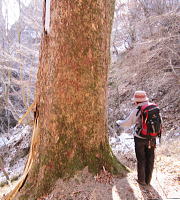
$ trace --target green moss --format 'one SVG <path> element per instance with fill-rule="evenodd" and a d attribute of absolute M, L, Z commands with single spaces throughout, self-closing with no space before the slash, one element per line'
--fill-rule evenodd
<path fill-rule="evenodd" d="M 34 177 L 42 167 L 45 171 L 43 172 L 45 176 L 39 181 L 37 186 L 36 183 L 28 182 L 26 185 L 26 195 L 21 196 L 20 200 L 27 200 L 27 194 L 28 192 L 32 200 L 34 200 L 44 195 L 49 192 L 54 184 L 58 178 L 68 179 L 74 176 L 77 171 L 82 171 L 87 165 L 90 173 L 96 174 L 101 171 L 104 165 L 105 169 L 113 174 L 120 175 L 124 175 L 127 170 L 123 165 L 122 166 L 112 153 L 110 146 L 107 144 L 101 143 L 99 147 L 92 149 L 88 152 L 85 148 L 85 145 L 81 144 L 78 144 L 78 148 L 75 153 L 72 159 L 68 159 L 66 152 L 72 149 L 70 141 L 66 147 L 67 142 L 64 135 L 62 135 L 61 140 L 56 148 L 59 148 L 59 153 L 54 155 L 54 149 L 48 150 L 44 153 L 39 166 L 33 169 Z M 36 189 L 33 189 L 33 196 L 30 191 L 32 187 L 36 187 Z M 62 165 L 56 161 L 62 161 L 63 165 Z M 47 167 L 44 169 L 44 165 Z M 33 186 L 34 183 L 36 186 Z"/>
<path fill-rule="evenodd" d="M 21 195 L 19 198 L 19 200 L 26 200 L 27 199 L 27 195 Z M 33 200 L 33 199 L 32 198 L 32 200 Z"/>
<path fill-rule="evenodd" d="M 105 169 L 113 174 L 123 176 L 121 175 L 125 175 L 127 171 L 128 171 L 126 167 L 121 164 L 113 154 L 109 145 L 107 144 L 101 144 L 100 147 L 100 149 L 97 149 L 89 155 L 88 156 L 90 159 L 88 164 L 90 172 L 95 173 L 95 174 L 99 172 L 104 166 L 105 168 Z M 99 157 L 95 156 L 98 155 L 99 155 Z"/>

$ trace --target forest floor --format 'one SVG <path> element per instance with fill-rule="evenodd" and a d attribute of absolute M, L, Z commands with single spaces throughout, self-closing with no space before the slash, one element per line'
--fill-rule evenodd
<path fill-rule="evenodd" d="M 118 159 L 127 166 L 130 166 L 131 172 L 127 174 L 127 177 L 123 178 L 118 178 L 114 177 L 111 184 L 106 183 L 106 172 L 100 174 L 101 179 L 102 183 L 99 183 L 94 177 L 90 175 L 86 169 L 74 178 L 68 182 L 62 182 L 62 180 L 58 180 L 51 194 L 44 198 L 44 200 L 112 200 L 112 195 L 118 194 L 119 198 L 117 197 L 113 200 L 141 200 L 180 199 L 180 176 L 179 172 L 180 160 L 180 149 L 178 146 L 179 142 L 178 140 L 174 140 L 157 147 L 155 166 L 152 180 L 151 182 L 151 186 L 141 187 L 136 181 L 137 174 L 136 173 L 136 163 L 135 159 L 134 154 L 130 154 L 124 155 L 117 154 Z"/>
<path fill-rule="evenodd" d="M 156 148 L 156 158 L 152 181 L 150 186 L 140 186 L 136 181 L 136 162 L 135 155 L 132 153 L 122 154 L 117 152 L 116 155 L 120 161 L 130 168 L 130 173 L 128 173 L 126 177 L 122 178 L 112 177 L 109 184 L 109 180 L 108 182 L 106 171 L 103 172 L 98 176 L 101 177 L 101 182 L 97 181 L 97 179 L 88 172 L 88 169 L 84 169 L 84 170 L 76 174 L 72 179 L 68 181 L 64 181 L 60 179 L 57 181 L 51 193 L 50 194 L 39 199 L 40 200 L 112 200 L 112 193 L 119 196 L 113 200 L 141 200 L 180 199 L 180 175 L 179 171 L 180 161 L 180 153 L 179 140 L 174 139 L 167 142 L 161 145 Z M 0 189 L 0 198 L 9 191 L 12 189 L 7 185 Z M 15 180 L 12 187 L 17 183 Z"/>

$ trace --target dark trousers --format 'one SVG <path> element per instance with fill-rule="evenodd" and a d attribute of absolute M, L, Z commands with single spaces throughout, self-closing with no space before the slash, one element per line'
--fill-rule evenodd
<path fill-rule="evenodd" d="M 137 138 L 139 137 L 134 137 L 135 145 L 135 151 L 137 160 L 137 164 L 138 180 L 143 183 L 150 184 L 150 180 L 151 181 L 154 164 L 155 153 L 154 152 L 156 144 L 156 140 L 155 139 L 151 140 L 150 144 L 150 148 L 148 147 L 149 145 L 149 140 L 145 139 Z"/>

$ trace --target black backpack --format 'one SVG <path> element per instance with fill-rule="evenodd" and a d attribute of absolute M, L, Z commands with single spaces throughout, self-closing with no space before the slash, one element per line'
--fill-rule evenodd
<path fill-rule="evenodd" d="M 162 121 L 161 119 L 159 107 L 155 104 L 146 104 L 148 105 L 139 106 L 138 108 L 141 113 L 140 117 L 141 117 L 142 122 L 142 126 L 139 132 L 139 135 L 145 138 L 149 139 L 159 137 L 161 137 L 162 125 Z"/>

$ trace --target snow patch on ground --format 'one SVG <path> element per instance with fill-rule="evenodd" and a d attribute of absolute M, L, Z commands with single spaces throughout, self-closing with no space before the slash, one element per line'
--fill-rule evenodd
<path fill-rule="evenodd" d="M 0 136 L 0 147 L 4 146 L 4 144 L 5 146 L 7 142 L 8 144 L 8 139 L 2 136 L 1 138 Z"/>
<path fill-rule="evenodd" d="M 119 153 L 119 152 L 126 154 L 124 153 L 132 152 L 130 153 L 134 152 L 134 140 L 133 136 L 127 133 L 121 133 L 119 136 L 111 137 L 109 139 L 110 144 L 112 149 L 114 153 Z"/>
<path fill-rule="evenodd" d="M 11 130 L 11 134 L 7 137 L 4 136 L 0 137 L 0 154 L 2 155 L 6 155 L 4 154 L 6 153 L 1 151 L 6 151 L 10 148 L 9 152 L 6 152 L 8 154 L 7 157 L 3 158 L 5 162 L 5 169 L 11 180 L 13 177 L 17 177 L 21 175 L 24 169 L 25 163 L 27 159 L 28 155 L 21 158 L 21 156 L 18 160 L 14 160 L 19 154 L 20 154 L 18 149 L 23 150 L 29 146 L 30 138 L 31 127 L 29 126 L 19 126 L 21 127 L 16 127 Z M 129 152 L 134 153 L 134 143 L 133 136 L 127 133 L 121 133 L 121 135 L 109 138 L 110 144 L 114 153 L 116 154 L 118 153 L 125 154 Z M 6 179 L 4 175 L 0 170 L 0 182 L 4 182 L 7 180 Z M 9 164 L 13 162 L 13 166 L 12 164 Z"/>
<path fill-rule="evenodd" d="M 2 158 L 4 162 L 4 168 L 5 170 L 8 174 L 11 180 L 15 178 L 18 178 L 23 172 L 28 155 L 31 135 L 32 129 L 30 126 L 26 125 L 21 125 L 23 126 L 14 127 L 10 132 L 8 135 L 1 135 L 0 140 L 0 155 Z M 6 178 L 3 173 L 4 172 L 0 171 L 0 183 L 2 183 L 6 182 Z"/>

